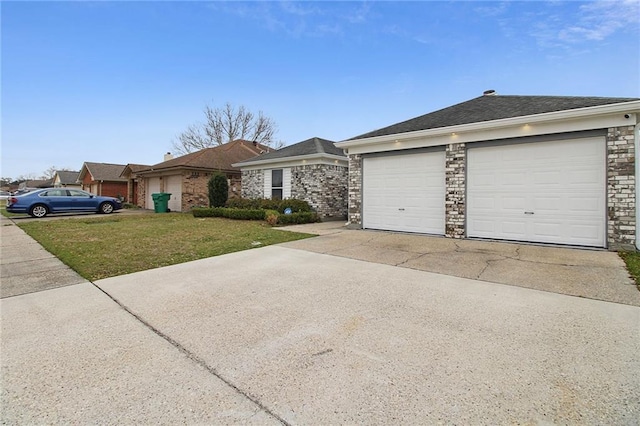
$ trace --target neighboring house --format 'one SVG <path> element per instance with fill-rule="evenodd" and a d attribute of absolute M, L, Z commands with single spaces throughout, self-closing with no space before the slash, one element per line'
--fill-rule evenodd
<path fill-rule="evenodd" d="M 236 140 L 219 146 L 208 148 L 166 161 L 136 172 L 139 179 L 138 192 L 138 200 L 144 208 L 153 209 L 154 205 L 152 194 L 163 192 L 172 194 L 169 200 L 168 207 L 171 211 L 187 211 L 194 207 L 209 205 L 208 192 L 208 182 L 214 172 L 221 172 L 226 175 L 229 181 L 229 198 L 239 197 L 241 193 L 241 173 L 239 168 L 232 165 L 269 151 L 269 147 L 253 142 L 242 140 Z"/>
<path fill-rule="evenodd" d="M 53 179 L 40 179 L 38 180 L 27 180 L 19 183 L 18 188 L 19 190 L 32 189 L 47 188 L 53 186 Z"/>
<path fill-rule="evenodd" d="M 487 90 L 483 96 L 337 143 L 338 147 L 346 150 L 349 158 L 349 222 L 357 227 L 444 235 L 453 238 L 481 238 L 611 248 L 632 248 L 636 243 L 637 216 L 636 151 L 639 141 L 637 121 L 640 111 L 640 99 L 625 98 L 543 96 L 503 96 Z"/>
<path fill-rule="evenodd" d="M 346 218 L 347 208 L 347 192 L 348 160 L 343 151 L 335 146 L 331 141 L 315 137 L 286 147 L 236 164 L 242 171 L 242 196 L 248 198 L 294 198 L 306 200 L 322 218 Z"/>
<path fill-rule="evenodd" d="M 78 179 L 80 172 L 76 171 L 64 171 L 56 171 L 53 178 L 53 187 L 81 188 L 82 186 Z"/>
<path fill-rule="evenodd" d="M 138 189 L 139 183 L 141 179 L 138 175 L 138 171 L 150 169 L 148 168 L 152 167 L 148 165 L 132 164 L 131 163 L 126 165 L 122 172 L 120 176 L 121 177 L 127 180 L 127 187 L 126 198 L 129 203 L 134 204 L 140 207 L 144 207 L 143 200 L 139 200 L 138 195 Z"/>
<path fill-rule="evenodd" d="M 82 185 L 82 189 L 97 195 L 114 197 L 124 199 L 126 199 L 127 189 L 127 179 L 120 177 L 126 165 L 102 163 L 85 162 L 80 170 L 78 179 Z"/>

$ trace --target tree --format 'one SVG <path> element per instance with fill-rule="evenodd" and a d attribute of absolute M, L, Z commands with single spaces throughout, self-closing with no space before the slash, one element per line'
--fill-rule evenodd
<path fill-rule="evenodd" d="M 276 142 L 274 136 L 277 131 L 277 126 L 273 120 L 259 111 L 257 115 L 248 110 L 243 106 L 236 107 L 228 102 L 221 108 L 213 108 L 207 105 L 204 110 L 206 122 L 190 125 L 185 131 L 178 135 L 177 140 L 173 142 L 173 149 L 180 154 L 185 154 L 206 148 L 223 144 L 238 139 L 242 139 L 270 146 L 276 149 L 282 146 L 282 142 Z"/>
<path fill-rule="evenodd" d="M 228 183 L 227 178 L 224 174 L 220 173 L 214 173 L 210 179 L 208 183 L 208 194 L 211 207 L 223 207 L 228 199 Z"/>
<path fill-rule="evenodd" d="M 67 167 L 59 168 L 58 168 L 54 165 L 44 171 L 40 178 L 44 180 L 51 179 L 54 177 L 56 172 L 59 171 L 70 171 L 71 169 Z"/>

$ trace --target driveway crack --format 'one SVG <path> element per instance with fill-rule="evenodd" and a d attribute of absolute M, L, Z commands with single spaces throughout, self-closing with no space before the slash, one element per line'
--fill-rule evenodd
<path fill-rule="evenodd" d="M 220 380 L 239 394 L 253 403 L 260 409 L 284 425 L 291 426 L 291 424 L 272 411 L 267 407 L 256 397 L 241 389 L 224 376 L 213 367 L 209 365 L 201 358 L 183 346 L 178 342 L 152 325 L 97 285 L 91 281 L 91 284 L 103 293 L 129 314 L 151 331 L 169 343 L 181 352 L 188 358 L 206 370 L 206 371 Z"/>

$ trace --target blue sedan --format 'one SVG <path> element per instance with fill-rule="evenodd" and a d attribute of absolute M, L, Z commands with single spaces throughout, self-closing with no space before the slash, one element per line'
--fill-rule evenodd
<path fill-rule="evenodd" d="M 27 213 L 36 218 L 41 218 L 50 213 L 83 212 L 93 212 L 107 214 L 111 213 L 122 208 L 122 204 L 119 199 L 111 197 L 97 196 L 82 190 L 61 188 L 48 188 L 37 190 L 9 198 L 6 208 L 7 211 L 13 213 Z"/>

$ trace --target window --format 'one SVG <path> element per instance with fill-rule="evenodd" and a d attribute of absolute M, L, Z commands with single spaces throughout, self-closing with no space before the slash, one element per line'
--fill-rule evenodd
<path fill-rule="evenodd" d="M 87 198 L 91 195 L 88 193 L 83 191 L 77 190 L 69 190 L 70 195 L 73 197 L 87 197 Z"/>
<path fill-rule="evenodd" d="M 57 196 L 68 196 L 67 191 L 63 189 L 58 189 L 56 190 L 50 190 L 42 193 L 40 196 L 48 197 Z"/>
<path fill-rule="evenodd" d="M 272 178 L 271 199 L 283 199 L 283 169 L 273 169 L 272 172 Z"/>

